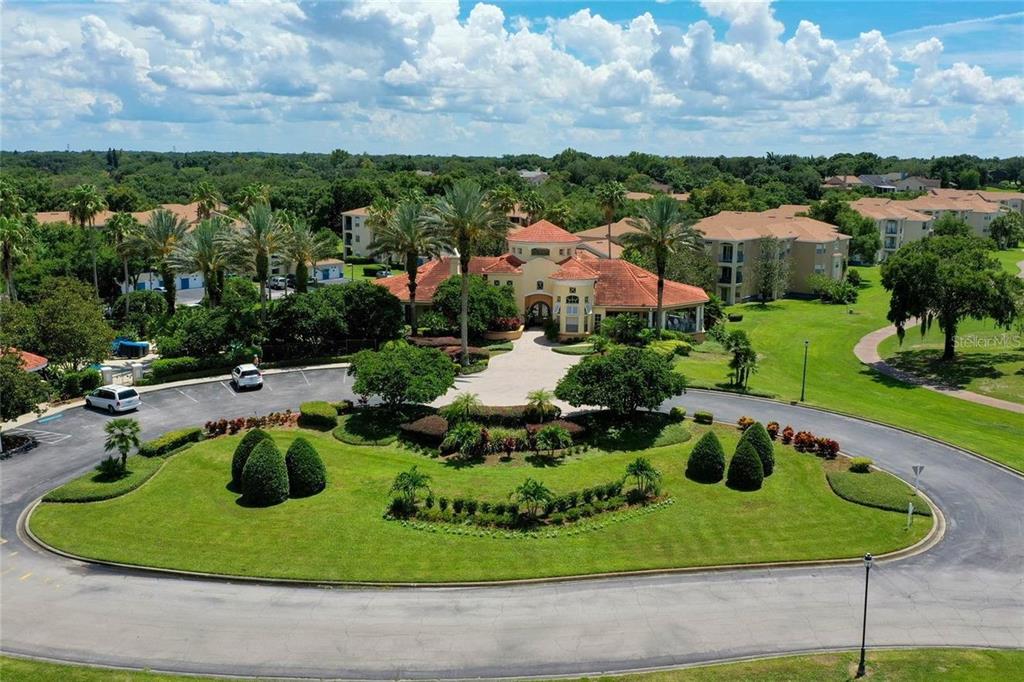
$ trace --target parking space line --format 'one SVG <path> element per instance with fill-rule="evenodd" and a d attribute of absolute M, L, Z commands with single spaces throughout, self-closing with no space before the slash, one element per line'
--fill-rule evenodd
<path fill-rule="evenodd" d="M 11 430 L 9 433 L 13 435 L 20 434 L 30 436 L 42 443 L 49 444 L 56 444 L 73 437 L 69 434 L 33 429 L 22 428 Z"/>
<path fill-rule="evenodd" d="M 23 575 L 18 580 L 23 581 L 27 579 L 33 575 L 33 572 L 27 572 L 27 573 Z"/>
<path fill-rule="evenodd" d="M 226 389 L 232 396 L 233 397 L 237 397 L 236 393 L 228 386 L 223 382 L 217 382 Z"/>
<path fill-rule="evenodd" d="M 0 572 L 0 576 L 3 576 L 15 570 L 15 567 L 10 567 L 4 570 L 5 571 Z"/>
<path fill-rule="evenodd" d="M 265 381 L 264 381 L 262 385 L 268 389 L 268 390 L 273 391 L 272 387 Z"/>
<path fill-rule="evenodd" d="M 310 385 L 310 383 L 307 376 L 305 375 L 304 371 L 300 369 L 300 373 L 304 379 L 307 385 Z"/>
<path fill-rule="evenodd" d="M 192 401 L 196 403 L 200 402 L 199 401 L 179 389 L 174 389 L 183 396 Z"/>

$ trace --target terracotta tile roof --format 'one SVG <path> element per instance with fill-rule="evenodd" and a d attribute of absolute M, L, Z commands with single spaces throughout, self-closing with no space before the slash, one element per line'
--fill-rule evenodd
<path fill-rule="evenodd" d="M 654 308 L 657 303 L 657 276 L 627 261 L 619 259 L 600 259 L 586 263 L 590 268 L 598 270 L 598 278 L 595 288 L 595 305 L 614 307 L 635 307 Z M 709 300 L 707 294 L 701 288 L 665 279 L 664 285 L 663 306 L 668 307 L 703 303 Z"/>
<path fill-rule="evenodd" d="M 782 238 L 789 238 L 805 242 L 829 242 L 838 239 L 849 239 L 850 237 L 839 232 L 835 226 L 807 217 L 794 215 L 799 211 L 794 209 L 806 210 L 807 207 L 791 205 L 761 212 L 724 211 L 699 221 L 693 226 L 709 239 L 734 241 L 751 240 L 771 236 Z"/>
<path fill-rule="evenodd" d="M 548 243 L 572 243 L 580 241 L 579 237 L 546 220 L 540 220 L 526 227 L 510 232 L 507 240 L 517 242 Z"/>
<path fill-rule="evenodd" d="M 630 218 L 625 218 L 611 224 L 611 232 L 613 242 L 619 241 L 624 234 L 638 232 L 638 229 L 629 224 Z M 584 240 L 607 240 L 608 226 L 609 225 L 605 224 L 574 233 L 578 237 Z"/>
<path fill-rule="evenodd" d="M 932 216 L 921 213 L 905 206 L 905 202 L 890 199 L 865 197 L 849 203 L 850 207 L 861 215 L 875 220 L 892 219 L 897 220 L 901 219 L 925 222 L 932 220 Z"/>
<path fill-rule="evenodd" d="M 1011 200 L 1024 200 L 1024 193 L 1015 191 L 978 191 L 977 194 L 987 201 L 997 202 Z"/>
<path fill-rule="evenodd" d="M 959 190 L 933 189 L 931 193 L 902 202 L 904 206 L 912 210 L 921 211 L 971 211 L 977 213 L 999 213 L 1004 209 L 1000 204 L 986 200 L 975 192 L 964 192 Z"/>
<path fill-rule="evenodd" d="M 416 302 L 427 303 L 431 301 L 438 286 L 458 271 L 458 259 L 452 255 L 429 261 L 418 268 Z M 470 274 L 520 274 L 523 262 L 510 253 L 495 257 L 471 257 L 469 267 Z M 393 276 L 374 280 L 375 283 L 387 289 L 404 302 L 408 302 L 408 275 L 403 272 Z"/>
<path fill-rule="evenodd" d="M 12 352 L 20 355 L 22 362 L 22 370 L 32 372 L 40 371 L 48 366 L 48 359 L 42 356 L 15 348 L 8 349 L 0 349 L 0 356 Z"/>
<path fill-rule="evenodd" d="M 361 207 L 342 212 L 341 215 L 354 216 L 367 216 L 369 212 L 369 206 Z"/>
<path fill-rule="evenodd" d="M 828 186 L 853 185 L 860 185 L 864 184 L 858 176 L 854 175 L 843 175 L 839 176 L 830 176 L 824 180 L 824 184 Z"/>
<path fill-rule="evenodd" d="M 560 268 L 549 276 L 550 279 L 559 280 L 586 280 L 597 279 L 600 274 L 593 266 L 596 261 L 588 258 L 586 263 L 581 259 L 577 257 L 571 257 L 559 262 Z"/>
<path fill-rule="evenodd" d="M 170 212 L 190 225 L 197 223 L 199 219 L 199 205 L 197 201 L 189 204 L 164 204 L 159 207 Z M 36 219 L 40 224 L 63 223 L 71 224 L 71 219 L 68 211 L 60 211 L 58 212 L 41 212 L 35 214 Z M 104 226 L 116 213 L 112 211 L 104 211 L 96 215 L 93 222 L 97 226 Z M 146 225 L 157 209 L 147 211 L 135 212 L 130 213 L 141 223 Z M 216 210 L 224 210 L 223 205 Z"/>

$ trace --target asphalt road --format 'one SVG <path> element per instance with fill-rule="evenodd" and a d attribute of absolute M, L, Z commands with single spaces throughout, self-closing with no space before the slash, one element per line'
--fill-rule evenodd
<path fill-rule="evenodd" d="M 16 520 L 27 504 L 49 488 L 89 469 L 99 458 L 100 431 L 107 416 L 82 409 L 34 428 L 52 433 L 50 443 L 0 464 L 3 544 L 0 548 L 0 648 L 7 652 L 92 663 L 198 673 L 388 679 L 515 676 L 592 673 L 681 664 L 744 656 L 859 645 L 864 571 L 860 566 L 709 572 L 471 588 L 335 589 L 172 578 L 79 564 L 30 547 L 16 535 Z M 926 553 L 903 560 L 878 563 L 872 571 L 868 646 L 966 645 L 1024 647 L 1024 520 L 1020 513 L 1024 479 L 944 445 L 881 426 L 803 408 L 721 394 L 693 391 L 673 403 L 713 411 L 719 419 L 732 420 L 743 414 L 804 427 L 838 439 L 848 453 L 872 457 L 880 465 L 910 479 L 912 464 L 926 464 L 921 487 L 945 511 L 948 527 L 944 540 Z M 147 393 L 139 415 L 146 436 L 215 417 L 262 413 L 294 406 L 308 398 L 340 399 L 350 395 L 342 369 L 269 376 L 263 392 L 238 395 L 221 383 Z"/>

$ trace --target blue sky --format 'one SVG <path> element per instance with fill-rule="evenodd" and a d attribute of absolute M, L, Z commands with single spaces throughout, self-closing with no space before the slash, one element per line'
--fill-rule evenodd
<path fill-rule="evenodd" d="M 603 155 L 637 150 L 668 154 L 829 154 L 846 150 L 921 156 L 954 153 L 1008 156 L 1024 150 L 1024 2 L 767 2 L 736 0 L 688 2 L 431 2 L 219 0 L 39 3 L 3 0 L 0 141 L 3 149 L 121 148 L 163 150 L 352 151 L 449 154 L 554 153 L 568 146 Z"/>

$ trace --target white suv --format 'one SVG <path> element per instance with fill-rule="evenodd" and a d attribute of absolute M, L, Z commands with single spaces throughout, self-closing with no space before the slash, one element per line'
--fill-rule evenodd
<path fill-rule="evenodd" d="M 142 404 L 137 389 L 115 385 L 107 385 L 96 389 L 85 398 L 85 407 L 92 407 L 100 409 L 104 409 L 110 413 L 124 412 L 136 409 Z"/>
<path fill-rule="evenodd" d="M 261 371 L 254 364 L 243 364 L 236 367 L 232 370 L 232 382 L 237 391 L 243 388 L 262 388 L 263 382 Z"/>

